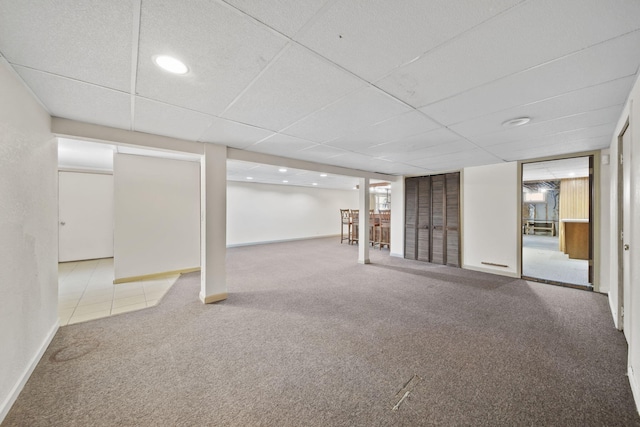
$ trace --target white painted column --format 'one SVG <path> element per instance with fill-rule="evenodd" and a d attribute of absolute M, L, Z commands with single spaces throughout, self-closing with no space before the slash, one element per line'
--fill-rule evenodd
<path fill-rule="evenodd" d="M 201 162 L 201 287 L 200 298 L 205 304 L 218 302 L 227 298 L 226 270 L 226 166 L 227 157 L 226 147 L 212 144 L 204 143 L 204 155 Z"/>
<path fill-rule="evenodd" d="M 399 177 L 390 183 L 391 189 L 391 205 L 390 244 L 390 256 L 404 258 L 404 246 L 405 210 L 405 182 L 404 177 Z"/>
<path fill-rule="evenodd" d="M 359 254 L 358 263 L 363 264 L 370 264 L 369 253 L 369 228 L 370 220 L 369 216 L 370 204 L 370 183 L 369 178 L 360 178 L 359 193 L 359 232 L 358 236 Z"/>

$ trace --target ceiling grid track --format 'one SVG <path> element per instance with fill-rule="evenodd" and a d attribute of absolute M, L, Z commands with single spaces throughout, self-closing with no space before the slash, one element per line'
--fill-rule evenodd
<path fill-rule="evenodd" d="M 133 4 L 132 35 L 131 72 L 130 95 L 130 105 L 131 109 L 130 114 L 130 130 L 135 131 L 135 108 L 136 96 L 137 74 L 139 54 L 139 44 L 141 20 L 141 6 L 142 0 L 132 0 Z"/>

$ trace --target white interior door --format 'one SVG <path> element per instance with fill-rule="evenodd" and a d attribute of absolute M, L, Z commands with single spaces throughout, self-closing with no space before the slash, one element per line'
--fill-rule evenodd
<path fill-rule="evenodd" d="M 113 175 L 70 172 L 59 172 L 59 262 L 113 257 L 113 215 L 114 211 L 113 196 Z"/>
<path fill-rule="evenodd" d="M 630 289 L 631 282 L 630 275 L 630 254 L 631 220 L 630 216 L 631 202 L 631 191 L 630 186 L 631 174 L 630 133 L 628 128 L 622 136 L 622 169 L 623 173 L 622 188 L 622 232 L 621 247 L 623 276 L 623 294 L 622 298 L 623 316 L 623 330 L 628 343 L 631 335 L 631 328 L 630 315 L 629 311 L 631 294 Z"/>

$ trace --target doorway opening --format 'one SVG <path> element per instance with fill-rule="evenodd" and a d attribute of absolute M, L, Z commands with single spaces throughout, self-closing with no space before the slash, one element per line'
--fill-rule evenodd
<path fill-rule="evenodd" d="M 521 208 L 522 228 L 522 275 L 523 279 L 558 285 L 593 290 L 593 155 L 573 158 L 522 164 L 522 204 Z"/>

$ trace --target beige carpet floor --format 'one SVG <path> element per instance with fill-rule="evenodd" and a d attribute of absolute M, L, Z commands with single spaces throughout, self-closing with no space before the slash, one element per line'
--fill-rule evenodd
<path fill-rule="evenodd" d="M 605 295 L 389 257 L 387 251 L 371 250 L 372 265 L 357 265 L 357 247 L 339 243 L 339 237 L 229 249 L 227 258 L 229 299 L 216 305 L 203 305 L 198 300 L 199 274 L 183 275 L 156 307 L 61 328 L 2 426 L 489 426 L 640 426 L 625 370 L 627 347 L 623 335 L 614 329 Z"/>

